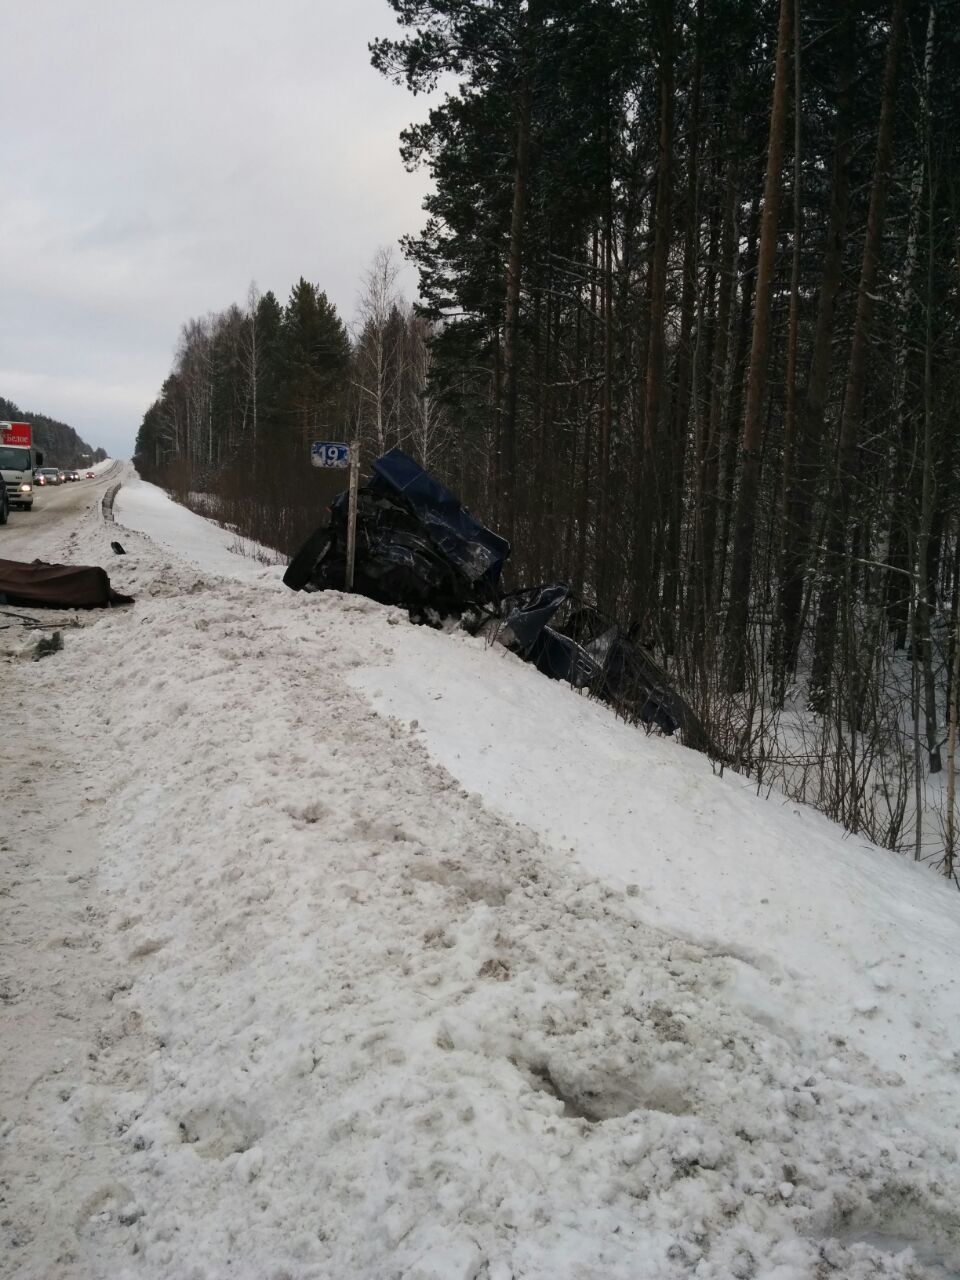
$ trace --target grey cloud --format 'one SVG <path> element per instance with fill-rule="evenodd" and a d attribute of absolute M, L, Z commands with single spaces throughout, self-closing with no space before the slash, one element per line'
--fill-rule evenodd
<path fill-rule="evenodd" d="M 392 29 L 392 15 L 386 0 L 270 0 L 83 0 L 34 0 L 26 6 L 5 5 L 0 21 L 0 40 L 18 53 L 6 67 L 0 165 L 7 178 L 0 214 L 0 394 L 70 422 L 89 440 L 121 456 L 130 454 L 140 418 L 169 370 L 180 326 L 186 320 L 243 300 L 251 279 L 283 296 L 301 272 L 318 282 L 350 322 L 361 275 L 377 248 L 420 226 L 425 176 L 405 174 L 396 149 L 399 130 L 429 107 L 379 78 L 368 64 L 367 41 Z M 409 268 L 402 277 L 408 295 L 415 285 Z"/>

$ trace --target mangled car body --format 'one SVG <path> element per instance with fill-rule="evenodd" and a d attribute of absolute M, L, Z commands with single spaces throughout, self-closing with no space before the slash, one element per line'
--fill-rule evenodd
<path fill-rule="evenodd" d="M 399 449 L 394 449 L 372 463 L 373 477 L 358 493 L 357 540 L 353 590 L 377 601 L 408 607 L 415 622 L 461 614 L 467 606 L 496 600 L 503 566 L 510 552 L 510 544 L 474 520 L 454 495 Z M 344 492 L 332 504 L 329 525 L 316 531 L 291 560 L 283 579 L 294 590 L 344 589 L 346 568 L 348 501 Z"/>
<path fill-rule="evenodd" d="M 373 477 L 359 489 L 353 590 L 380 602 L 408 608 L 412 621 L 439 624 L 445 619 L 457 617 L 466 630 L 502 644 L 550 678 L 565 681 L 612 704 L 626 717 L 657 725 L 666 734 L 682 728 L 686 743 L 704 750 L 707 738 L 692 709 L 673 689 L 651 655 L 589 607 L 575 605 L 568 586 L 554 583 L 503 594 L 500 588 L 503 567 L 510 553 L 510 544 L 477 521 L 444 486 L 396 447 L 372 463 Z M 284 576 L 285 585 L 299 591 L 343 590 L 346 576 L 348 501 L 346 492 L 334 499 L 328 524 L 315 532 L 293 557 Z"/>
<path fill-rule="evenodd" d="M 488 635 L 533 664 L 547 678 L 567 681 L 576 689 L 585 689 L 616 708 L 627 717 L 656 725 L 668 735 L 683 726 L 686 740 L 697 738 L 694 713 L 672 689 L 666 676 L 648 653 L 628 642 L 617 627 L 605 621 L 597 611 L 583 606 L 574 608 L 569 587 L 560 583 L 516 592 L 501 599 L 498 618 L 481 625 Z"/>

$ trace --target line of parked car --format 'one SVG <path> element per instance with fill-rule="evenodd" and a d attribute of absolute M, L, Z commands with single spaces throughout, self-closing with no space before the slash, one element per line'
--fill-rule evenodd
<path fill-rule="evenodd" d="M 53 467 L 41 467 L 35 471 L 34 476 L 35 483 L 39 486 L 59 485 L 71 481 L 81 481 L 81 471 L 74 469 L 65 470 Z M 85 478 L 94 478 L 95 473 L 91 471 L 86 471 Z"/>

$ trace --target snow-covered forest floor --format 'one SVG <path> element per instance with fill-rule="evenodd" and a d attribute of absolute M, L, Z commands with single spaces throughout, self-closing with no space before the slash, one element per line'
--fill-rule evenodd
<path fill-rule="evenodd" d="M 877 691 L 869 722 L 862 731 L 852 731 L 846 715 L 818 715 L 811 709 L 806 677 L 788 691 L 781 709 L 770 696 L 752 711 L 753 746 L 746 768 L 761 792 L 774 789 L 815 808 L 871 840 L 918 860 L 943 873 L 947 854 L 948 767 L 947 726 L 940 725 L 936 736 L 944 763 L 940 772 L 930 773 L 924 719 L 921 711 L 919 741 L 912 711 L 912 672 L 909 657 L 902 652 L 888 655 L 881 688 Z M 939 708 L 947 702 L 945 662 L 939 662 L 937 670 Z M 738 705 L 734 710 L 734 724 L 739 732 L 747 716 Z M 946 654 L 949 639 L 944 635 L 938 649 Z M 953 885 L 960 884 L 954 871 Z"/>
<path fill-rule="evenodd" d="M 231 552 L 236 538 L 173 504 L 127 469 L 110 527 L 95 510 L 39 540 L 34 555 L 103 566 L 136 603 L 63 626 L 63 651 L 31 662 L 38 633 L 19 622 L 0 631 L 8 708 L 24 708 L 29 732 L 6 738 L 0 990 L 0 1237 L 4 1276 L 45 1278 L 522 1280 L 937 1278 L 960 1276 L 960 896 L 928 869 L 845 835 L 821 815 L 712 770 L 706 758 L 640 731 L 477 638 L 412 627 L 402 612 L 338 594 L 296 595 L 281 586 L 282 570 Z"/>

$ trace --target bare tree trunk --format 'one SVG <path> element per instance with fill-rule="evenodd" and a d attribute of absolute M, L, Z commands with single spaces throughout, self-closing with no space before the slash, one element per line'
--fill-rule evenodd
<path fill-rule="evenodd" d="M 846 1 L 840 39 L 840 62 L 833 177 L 816 323 L 795 464 L 792 468 L 784 503 L 785 536 L 780 601 L 785 671 L 796 671 L 801 632 L 805 569 L 812 557 L 811 536 L 813 532 L 815 479 L 821 467 L 821 447 L 832 360 L 835 306 L 842 279 L 842 259 L 849 200 L 849 162 L 852 130 L 851 113 L 854 26 L 852 5 Z"/>
<path fill-rule="evenodd" d="M 592 543 L 593 553 L 593 580 L 597 594 L 597 605 L 604 608 L 602 559 L 607 547 L 602 540 L 602 527 L 606 521 L 608 471 L 609 457 L 605 457 L 601 426 L 597 472 L 595 477 L 596 509 Z M 588 317 L 584 364 L 585 368 L 591 368 L 596 345 L 598 285 L 598 274 L 601 250 L 599 227 L 594 226 L 592 236 Z M 589 517 L 591 475 L 589 463 L 590 449 L 585 448 L 583 486 L 581 494 L 582 512 Z M 581 534 L 580 559 L 583 565 L 583 578 L 587 577 L 587 551 L 589 519 L 586 519 Z M 592 400 L 584 410 L 584 427 L 589 437 L 593 408 Z"/>
<path fill-rule="evenodd" d="M 694 652 L 699 655 L 701 667 L 704 652 L 707 612 L 712 607 L 716 532 L 719 497 L 718 487 L 719 479 L 720 439 L 724 415 L 732 300 L 734 295 L 737 259 L 737 224 L 739 164 L 738 148 L 739 136 L 736 131 L 730 143 L 730 156 L 726 169 L 720 247 L 720 262 L 710 379 L 710 397 L 706 432 L 698 451 L 695 485 L 694 516 L 695 522 L 693 580 Z"/>
<path fill-rule="evenodd" d="M 873 312 L 880 251 L 884 225 L 885 203 L 895 109 L 895 93 L 905 26 L 905 0 L 894 0 L 884 77 L 875 162 L 846 389 L 842 408 L 833 496 L 828 524 L 823 586 L 817 620 L 811 687 L 812 704 L 823 708 L 831 682 L 836 640 L 839 594 L 844 573 L 844 545 L 856 479 L 856 456 L 865 385 L 870 322 Z"/>
<path fill-rule="evenodd" d="M 891 568 L 887 578 L 885 603 L 895 648 L 904 649 L 912 627 L 915 589 L 914 566 L 907 528 L 913 517 L 913 496 L 909 482 L 915 445 L 915 434 L 912 420 L 915 415 L 915 399 L 910 382 L 910 358 L 914 345 L 911 321 L 918 292 L 916 284 L 923 216 L 923 198 L 926 168 L 926 139 L 922 139 L 910 186 L 905 249 L 900 275 L 901 314 L 894 355 L 894 439 L 889 452 L 891 492 L 890 544 L 887 558 Z"/>
<path fill-rule="evenodd" d="M 684 213 L 683 279 L 680 308 L 680 332 L 678 346 L 673 419 L 669 452 L 671 463 L 667 536 L 665 542 L 664 588 L 662 616 L 665 646 L 672 652 L 675 647 L 681 568 L 680 563 L 685 459 L 692 388 L 693 348 L 692 337 L 698 275 L 697 271 L 699 208 L 698 194 L 700 111 L 702 71 L 702 37 L 704 0 L 698 0 L 696 26 L 696 49 L 693 75 Z"/>
<path fill-rule="evenodd" d="M 502 520 L 502 493 L 501 484 L 502 468 L 503 408 L 502 348 L 499 328 L 495 327 L 493 335 L 492 409 L 493 413 L 492 447 L 488 461 L 488 480 L 491 503 L 498 516 Z"/>
<path fill-rule="evenodd" d="M 956 780 L 958 724 L 958 699 L 960 695 L 960 630 L 957 625 L 957 611 L 956 606 L 954 610 L 953 645 L 953 655 L 948 706 L 949 724 L 947 752 L 946 808 L 944 875 L 953 879 L 956 856 Z M 955 581 L 954 592 L 957 600 L 957 585 Z"/>
<path fill-rule="evenodd" d="M 932 3 L 929 8 L 924 65 L 924 143 L 928 210 L 927 227 L 927 266 L 924 357 L 924 389 L 922 497 L 917 555 L 917 595 L 916 628 L 923 668 L 925 726 L 930 774 L 939 773 L 942 767 L 937 728 L 937 712 L 931 632 L 932 601 L 931 596 L 930 551 L 935 499 L 932 358 L 935 249 L 934 226 L 935 203 L 932 167 L 931 104 L 931 89 L 934 45 L 935 9 Z"/>
<path fill-rule="evenodd" d="M 426 470 L 434 466 L 436 457 L 443 454 L 448 446 L 451 433 L 449 424 L 442 407 L 430 386 L 432 355 L 428 323 L 416 315 L 411 307 L 406 318 L 407 336 L 407 355 L 405 359 L 409 408 L 410 434 L 414 444 L 414 452 Z"/>
<path fill-rule="evenodd" d="M 574 566 L 574 589 L 578 595 L 583 594 L 587 570 L 587 551 L 589 542 L 591 478 L 591 438 L 589 405 L 583 404 L 582 370 L 589 362 L 594 321 L 591 304 L 588 323 L 588 335 L 585 345 L 583 338 L 583 307 L 580 289 L 578 285 L 577 296 L 573 371 L 574 383 L 572 404 L 575 421 L 582 436 L 582 461 L 581 474 L 577 482 L 577 536 Z M 595 273 L 598 249 L 596 228 L 594 229 L 591 256 L 591 300 L 595 289 Z M 587 352 L 584 358 L 584 344 Z"/>
<path fill-rule="evenodd" d="M 800 0 L 795 0 L 794 29 L 794 136 L 793 191 L 793 251 L 792 255 L 782 472 L 781 509 L 779 559 L 782 567 L 791 535 L 788 523 L 791 502 L 797 417 L 797 362 L 799 319 L 799 295 L 802 223 L 801 114 L 802 110 L 801 87 Z M 775 639 L 774 654 L 774 697 L 782 705 L 785 688 L 787 667 L 784 631 L 782 625 L 783 610 L 781 605 Z M 781 585 L 785 575 L 780 572 Z"/>
<path fill-rule="evenodd" d="M 641 626 L 645 626 L 651 614 L 651 603 L 659 594 L 660 566 L 654 554 L 654 538 L 661 543 L 668 496 L 659 453 L 660 416 L 664 370 L 666 280 L 671 233 L 673 114 L 674 100 L 673 45 L 673 0 L 662 0 L 657 10 L 660 49 L 659 68 L 660 125 L 659 130 L 657 187 L 654 215 L 654 247 L 651 269 L 648 342 L 643 421 L 643 465 L 641 473 L 641 491 L 637 496 L 642 512 L 635 573 L 634 596 Z"/>
<path fill-rule="evenodd" d="M 358 397 L 358 419 L 370 452 L 377 456 L 399 440 L 400 426 L 398 415 L 402 406 L 402 385 L 404 377 L 402 342 L 402 329 L 398 324 L 402 302 L 396 288 L 400 268 L 390 248 L 380 248 L 375 254 L 372 264 L 363 277 L 363 289 L 359 299 L 359 336 L 356 344 L 354 389 Z"/>
<path fill-rule="evenodd" d="M 247 296 L 248 318 L 248 335 L 246 347 L 248 384 L 251 407 L 252 437 L 251 445 L 252 451 L 256 455 L 258 437 L 259 385 L 259 374 L 262 355 L 260 350 L 258 326 L 258 315 L 261 297 L 255 281 L 251 281 Z"/>
<path fill-rule="evenodd" d="M 600 431 L 599 485 L 598 492 L 599 505 L 597 539 L 597 556 L 595 570 L 598 600 L 605 602 L 608 598 L 611 567 L 609 563 L 610 533 L 610 468 L 613 403 L 613 240 L 612 176 L 606 190 L 606 204 L 603 243 L 603 269 L 602 292 L 603 320 L 603 374 Z"/>
<path fill-rule="evenodd" d="M 757 254 L 760 219 L 760 198 L 755 196 L 751 205 L 741 277 L 742 282 L 739 312 L 736 325 L 736 344 L 732 362 L 728 363 L 723 390 L 723 420 L 722 441 L 718 448 L 721 477 L 717 485 L 720 532 L 716 541 L 717 561 L 710 586 L 709 613 L 716 614 L 723 590 L 733 517 L 733 501 L 739 428 L 743 404 L 744 383 L 749 351 L 753 302 L 757 273 Z"/>
<path fill-rule="evenodd" d="M 503 348 L 504 390 L 504 407 L 501 444 L 501 484 L 504 533 L 508 540 L 513 538 L 516 518 L 517 474 L 518 344 L 523 238 L 529 159 L 532 101 L 532 88 L 529 78 L 526 74 L 519 90 L 516 153 L 507 272 Z"/>
<path fill-rule="evenodd" d="M 572 579 L 574 593 L 580 597 L 583 591 L 582 526 L 588 517 L 584 498 L 585 486 L 580 480 L 580 469 L 588 465 L 588 439 L 580 411 L 580 377 L 582 306 L 578 287 L 575 312 L 572 372 L 572 385 L 568 401 L 568 409 L 572 429 L 570 471 L 570 508 L 571 516 L 566 529 L 564 556 L 565 571 Z"/>
<path fill-rule="evenodd" d="M 771 304 L 775 261 L 783 147 L 786 121 L 791 24 L 793 0 L 781 0 L 776 57 L 776 68 L 770 126 L 747 399 L 741 446 L 741 472 L 731 569 L 729 602 L 725 630 L 725 671 L 727 688 L 734 691 L 743 687 L 747 633 L 762 437 L 762 417 L 768 356 Z"/>

